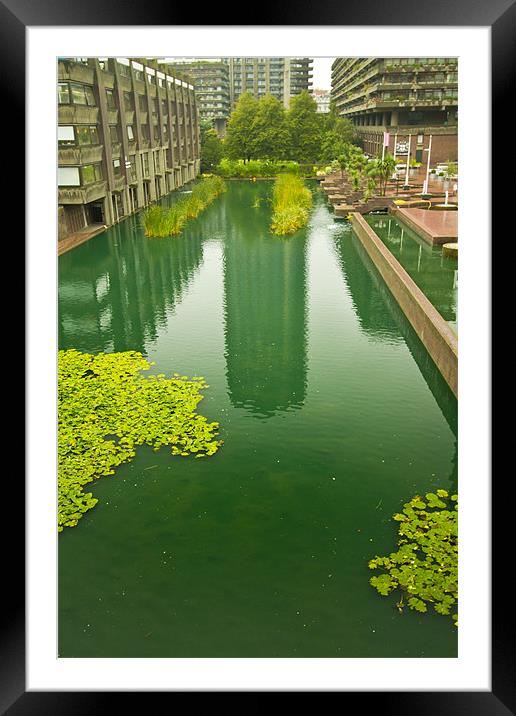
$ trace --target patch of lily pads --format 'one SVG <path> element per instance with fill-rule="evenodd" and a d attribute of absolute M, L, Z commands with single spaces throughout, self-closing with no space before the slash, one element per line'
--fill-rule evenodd
<path fill-rule="evenodd" d="M 427 493 L 424 498 L 417 495 L 404 505 L 402 512 L 394 515 L 393 519 L 399 523 L 398 550 L 384 557 L 377 556 L 368 563 L 369 569 L 381 571 L 380 575 L 371 577 L 370 583 L 381 595 L 386 596 L 397 591 L 400 598 L 396 605 L 401 613 L 405 605 L 410 609 L 425 613 L 430 607 L 441 615 L 451 615 L 456 625 L 458 616 L 455 612 L 458 596 L 458 496 L 440 488 L 435 493 Z"/>
<path fill-rule="evenodd" d="M 83 515 L 97 504 L 98 500 L 84 490 L 85 486 L 100 477 L 115 474 L 115 468 L 133 458 L 139 445 L 147 444 L 158 450 L 163 446 L 169 446 L 172 455 L 204 457 L 213 455 L 223 442 L 216 439 L 219 425 L 196 413 L 196 408 L 203 396 L 200 391 L 208 387 L 202 377 L 189 378 L 175 374 L 168 378 L 164 374 L 144 376 L 140 372 L 149 369 L 153 363 L 148 362 L 140 353 L 133 351 L 93 355 L 70 349 L 58 353 L 58 530 L 76 526 Z"/>

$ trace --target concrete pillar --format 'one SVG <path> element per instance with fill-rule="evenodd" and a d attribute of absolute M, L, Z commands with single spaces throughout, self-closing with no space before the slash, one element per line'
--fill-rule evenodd
<path fill-rule="evenodd" d="M 399 122 L 399 114 L 398 110 L 393 110 L 391 113 L 391 126 L 393 127 L 397 127 Z"/>

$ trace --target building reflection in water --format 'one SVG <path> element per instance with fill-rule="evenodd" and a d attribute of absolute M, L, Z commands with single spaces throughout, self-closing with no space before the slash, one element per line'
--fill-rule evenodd
<path fill-rule="evenodd" d="M 335 239 L 335 247 L 343 273 L 344 279 L 348 287 L 360 326 L 372 340 L 405 342 L 449 426 L 454 436 L 454 452 L 450 477 L 450 489 L 456 489 L 458 476 L 458 415 L 457 400 L 380 275 L 357 237 L 351 233 Z"/>
<path fill-rule="evenodd" d="M 243 183 L 232 187 L 227 203 L 228 211 L 227 231 L 224 251 L 225 333 L 225 353 L 229 396 L 234 407 L 244 407 L 257 417 L 268 417 L 283 411 L 300 407 L 305 400 L 307 365 L 306 307 L 306 230 L 287 238 L 272 236 L 269 231 L 271 182 L 263 182 L 259 185 Z M 259 194 L 260 207 L 252 206 Z"/>
<path fill-rule="evenodd" d="M 166 326 L 168 316 L 180 300 L 203 260 L 203 237 L 198 227 L 179 237 L 163 239 L 146 239 L 138 223 L 140 217 L 131 217 L 59 258 L 58 319 L 58 331 L 59 347 L 64 349 L 73 347 L 86 352 L 137 350 L 145 353 L 146 342 L 155 340 L 161 327 Z"/>

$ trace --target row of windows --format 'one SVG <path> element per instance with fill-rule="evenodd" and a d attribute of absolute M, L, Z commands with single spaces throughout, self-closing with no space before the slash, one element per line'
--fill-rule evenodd
<path fill-rule="evenodd" d="M 58 185 L 63 187 L 68 186 L 83 186 L 103 179 L 102 164 L 92 164 L 79 167 L 58 167 Z"/>
<path fill-rule="evenodd" d="M 98 127 L 94 126 L 58 126 L 58 145 L 61 147 L 67 146 L 88 145 L 98 145 L 99 143 Z"/>
<path fill-rule="evenodd" d="M 95 145 L 100 144 L 98 126 L 78 125 L 72 126 L 58 126 L 58 147 L 72 146 Z M 168 139 L 168 127 L 165 123 L 161 128 L 161 136 L 159 125 L 153 125 L 153 136 L 155 140 L 160 141 L 162 135 L 166 142 Z M 118 125 L 109 125 L 109 131 L 111 143 L 120 143 L 119 129 Z M 150 140 L 149 124 L 141 124 L 142 136 L 143 140 Z M 135 134 L 133 125 L 127 125 L 127 137 L 130 142 L 135 141 Z"/>
<path fill-rule="evenodd" d="M 445 64 L 457 63 L 457 58 L 445 58 L 441 57 L 427 58 L 405 58 L 389 58 L 385 59 L 385 66 L 400 65 L 410 65 L 417 64 L 421 65 L 438 64 L 436 65 Z"/>
<path fill-rule="evenodd" d="M 92 86 L 74 82 L 58 82 L 58 103 L 61 104 L 71 104 L 69 103 L 80 105 L 95 106 L 96 104 Z"/>

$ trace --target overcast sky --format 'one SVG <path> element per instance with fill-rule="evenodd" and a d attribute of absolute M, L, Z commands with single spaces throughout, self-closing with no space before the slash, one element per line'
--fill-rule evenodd
<path fill-rule="evenodd" d="M 313 89 L 324 89 L 331 90 L 331 66 L 335 58 L 325 58 L 319 57 L 313 59 Z"/>

